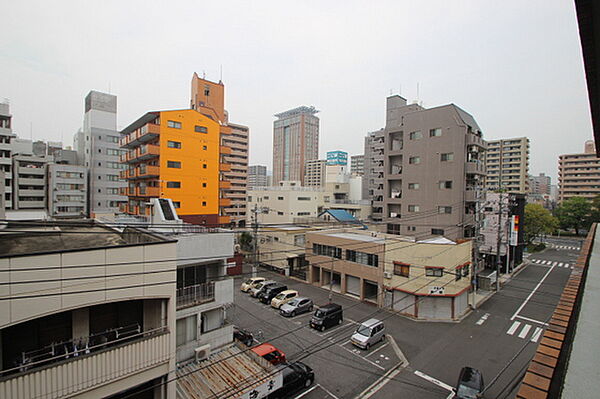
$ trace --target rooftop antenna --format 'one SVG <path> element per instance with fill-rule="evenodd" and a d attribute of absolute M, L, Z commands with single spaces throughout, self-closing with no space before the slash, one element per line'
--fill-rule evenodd
<path fill-rule="evenodd" d="M 203 72 L 203 79 L 205 79 L 206 75 L 204 69 Z"/>

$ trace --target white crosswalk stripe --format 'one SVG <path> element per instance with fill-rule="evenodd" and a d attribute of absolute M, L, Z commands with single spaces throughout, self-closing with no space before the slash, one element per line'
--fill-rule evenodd
<path fill-rule="evenodd" d="M 518 332 L 517 337 L 521 339 L 527 339 L 531 332 L 533 332 L 529 338 L 531 342 L 537 342 L 539 339 L 543 331 L 543 328 L 530 325 L 526 323 L 522 323 L 519 321 L 514 321 L 505 334 L 512 336 Z"/>
<path fill-rule="evenodd" d="M 559 263 L 558 265 L 559 267 L 563 267 L 564 265 L 564 263 Z"/>
<path fill-rule="evenodd" d="M 513 323 L 507 332 L 508 335 L 513 335 L 514 333 L 521 324 L 522 323 L 518 321 L 514 321 Z"/>
<path fill-rule="evenodd" d="M 552 266 L 557 266 L 558 262 L 553 262 Z"/>
<path fill-rule="evenodd" d="M 519 338 L 524 339 L 527 335 L 532 326 L 526 323 L 521 331 L 521 332 L 518 336 Z"/>
<path fill-rule="evenodd" d="M 542 333 L 543 329 L 539 327 L 536 327 L 536 329 L 532 336 L 531 341 L 532 342 L 537 342 L 540 337 L 541 333 Z"/>

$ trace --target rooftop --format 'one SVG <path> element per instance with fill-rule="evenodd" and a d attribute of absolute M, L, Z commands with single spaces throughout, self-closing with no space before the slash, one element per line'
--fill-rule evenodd
<path fill-rule="evenodd" d="M 301 106 L 273 115 L 276 117 L 282 119 L 302 114 L 307 114 L 314 115 L 319 112 L 314 106 Z"/>
<path fill-rule="evenodd" d="M 0 232 L 0 257 L 49 253 L 79 250 L 152 243 L 153 242 L 164 242 L 169 240 L 159 235 L 145 230 L 130 227 L 120 230 L 110 228 L 93 221 L 77 222 L 22 221 L 24 222 L 9 222 Z"/>

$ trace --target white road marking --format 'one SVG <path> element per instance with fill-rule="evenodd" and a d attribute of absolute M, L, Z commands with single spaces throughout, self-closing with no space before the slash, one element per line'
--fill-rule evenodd
<path fill-rule="evenodd" d="M 438 386 L 451 392 L 453 392 L 454 388 L 449 385 L 438 380 L 421 372 L 417 370 L 413 372 L 416 375 Z"/>
<path fill-rule="evenodd" d="M 564 265 L 564 263 L 559 263 L 558 265 L 559 267 L 563 267 Z"/>
<path fill-rule="evenodd" d="M 518 315 L 516 318 L 525 320 L 531 322 L 546 326 L 548 326 L 548 323 L 543 322 L 533 319 Z"/>
<path fill-rule="evenodd" d="M 531 298 L 535 293 L 540 286 L 554 268 L 554 266 L 553 265 L 546 273 L 529 295 L 524 301 L 513 315 L 510 320 L 514 320 L 515 318 Z"/>
<path fill-rule="evenodd" d="M 536 327 L 536 329 L 532 336 L 531 341 L 532 342 L 537 342 L 540 336 L 543 329 L 539 327 Z"/>
<path fill-rule="evenodd" d="M 387 343 L 383 345 L 366 355 L 365 357 L 367 357 L 375 353 L 381 349 L 387 346 L 389 344 Z M 383 356 L 382 354 L 381 356 Z"/>
<path fill-rule="evenodd" d="M 507 332 L 508 335 L 513 335 L 517 328 L 520 326 L 521 322 L 517 321 L 514 321 L 512 325 Z"/>
<path fill-rule="evenodd" d="M 555 262 L 551 265 L 553 266 L 557 266 L 558 262 Z"/>
<path fill-rule="evenodd" d="M 521 332 L 518 336 L 518 337 L 522 339 L 526 337 L 528 333 L 532 326 L 526 323 Z"/>
<path fill-rule="evenodd" d="M 299 399 L 306 395 L 321 385 L 317 384 L 315 385 L 306 391 L 299 395 L 294 398 L 295 399 Z"/>
<path fill-rule="evenodd" d="M 369 363 L 383 370 L 385 370 L 385 368 L 376 363 L 371 361 L 360 355 L 356 353 L 341 345 L 339 346 L 341 347 L 350 353 L 351 353 L 354 355 L 359 357 Z"/>
<path fill-rule="evenodd" d="M 385 384 L 391 380 L 398 374 L 402 371 L 401 367 L 396 366 L 388 371 L 387 373 L 383 375 L 376 381 L 370 386 L 356 397 L 362 399 L 367 399 L 371 397 L 381 389 Z"/>
<path fill-rule="evenodd" d="M 332 393 L 323 386 L 319 384 L 317 385 L 319 386 L 329 395 L 333 398 L 336 399 L 340 399 Z"/>
<path fill-rule="evenodd" d="M 482 325 L 487 319 L 490 315 L 489 313 L 485 313 L 476 323 L 476 325 Z"/>

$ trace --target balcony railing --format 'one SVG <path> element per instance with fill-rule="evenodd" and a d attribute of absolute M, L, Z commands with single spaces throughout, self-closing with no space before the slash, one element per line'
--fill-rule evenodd
<path fill-rule="evenodd" d="M 215 296 L 215 283 L 213 282 L 204 283 L 181 288 L 176 290 L 176 300 L 177 308 L 187 307 L 214 300 Z"/>
<path fill-rule="evenodd" d="M 0 371 L 0 391 L 5 398 L 41 397 L 50 399 L 75 395 L 79 393 L 140 372 L 149 368 L 169 361 L 170 353 L 170 335 L 166 326 L 142 332 L 135 332 L 117 338 L 114 332 L 101 343 L 93 344 L 88 340 L 87 346 L 76 347 L 75 343 L 69 342 L 72 346 L 53 356 L 47 357 L 41 360 L 31 361 L 13 368 Z M 65 376 L 65 378 L 56 378 L 56 376 Z"/>

